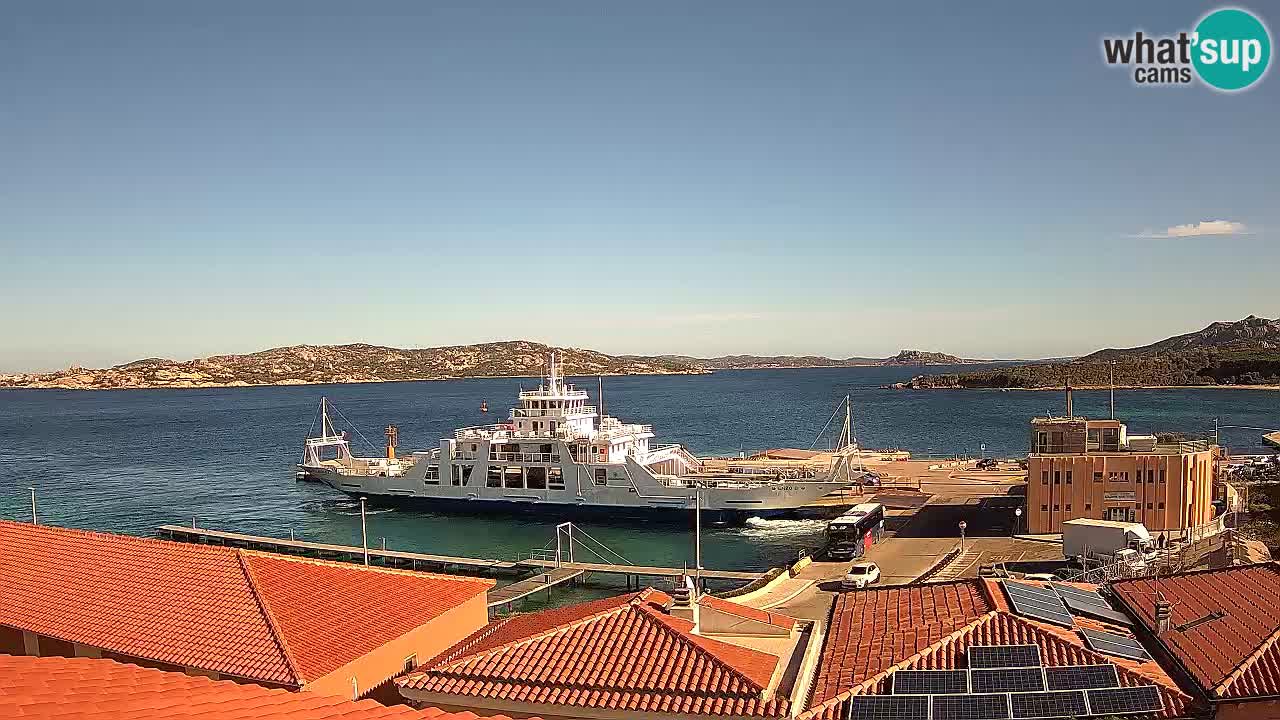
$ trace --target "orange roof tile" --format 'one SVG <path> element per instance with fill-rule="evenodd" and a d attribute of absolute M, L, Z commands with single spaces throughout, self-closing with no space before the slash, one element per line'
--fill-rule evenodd
<path fill-rule="evenodd" d="M 1137 579 L 1114 582 L 1111 589 L 1148 630 L 1187 671 L 1208 696 L 1219 698 L 1246 698 L 1280 695 L 1280 567 L 1273 562 L 1253 565 L 1187 573 L 1155 579 Z M 1155 607 L 1158 592 L 1171 604 L 1171 631 L 1156 634 Z M 1224 614 L 1218 619 L 1210 619 L 1216 611 Z M 1196 621 L 1201 621 L 1189 627 L 1177 628 Z"/>
<path fill-rule="evenodd" d="M 796 626 L 797 621 L 790 617 L 750 607 L 710 595 L 702 595 L 699 600 L 699 604 L 728 614 L 789 630 Z"/>
<path fill-rule="evenodd" d="M 846 701 L 854 695 L 890 693 L 889 677 L 899 669 L 967 669 L 967 649 L 977 645 L 1037 644 L 1044 664 L 1050 667 L 1107 663 L 1115 665 L 1122 686 L 1156 685 L 1161 693 L 1164 709 L 1160 717 L 1183 717 L 1193 702 L 1155 661 L 1138 662 L 1102 655 L 1086 647 L 1078 634 L 1067 629 L 1035 621 L 1011 613 L 998 585 L 974 579 L 842 593 L 833 606 L 830 631 L 825 644 L 811 707 L 799 716 L 805 720 L 836 720 L 845 716 Z"/>
<path fill-rule="evenodd" d="M 199 668 L 258 681 L 300 686 L 425 623 L 462 602 L 488 590 L 491 581 L 349 565 L 233 549 L 0 521 L 0 624 L 149 660 Z"/>
<path fill-rule="evenodd" d="M 295 692 L 139 667 L 102 659 L 12 656 L 0 655 L 0 707 L 13 716 L 38 720 L 282 720 L 478 720 L 474 712 L 449 713 L 436 708 L 416 710 L 404 705 L 386 706 L 372 700 L 353 701 L 304 691 Z M 491 720 L 510 720 L 505 715 Z"/>
<path fill-rule="evenodd" d="M 693 623 L 666 613 L 671 597 L 656 591 L 649 591 L 496 622 L 468 638 L 420 670 L 397 680 L 403 690 L 460 697 L 497 698 L 541 704 L 645 712 L 772 717 L 786 713 L 786 699 L 765 697 L 780 660 L 772 654 L 693 634 Z"/>

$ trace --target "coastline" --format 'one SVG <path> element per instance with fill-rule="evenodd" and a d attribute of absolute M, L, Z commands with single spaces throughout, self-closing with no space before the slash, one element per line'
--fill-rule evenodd
<path fill-rule="evenodd" d="M 1280 385 L 1241 385 L 1237 384 L 1229 385 L 1220 385 L 1115 385 L 1114 390 L 1148 390 L 1171 389 L 1181 390 L 1204 389 L 1208 390 L 1223 389 L 1280 391 Z M 1060 386 L 1014 387 L 990 387 L 936 386 L 934 387 L 904 387 L 891 389 L 921 390 L 1002 391 L 1058 392 L 1062 392 L 1064 388 Z M 1072 385 L 1071 389 L 1075 391 L 1079 390 L 1088 391 L 1109 390 L 1113 386 L 1105 385 Z"/>

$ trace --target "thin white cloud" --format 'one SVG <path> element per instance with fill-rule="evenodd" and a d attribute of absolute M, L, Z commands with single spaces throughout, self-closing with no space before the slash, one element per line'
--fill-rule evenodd
<path fill-rule="evenodd" d="M 1225 220 L 1208 220 L 1196 223 L 1171 226 L 1162 231 L 1145 230 L 1135 237 L 1154 239 L 1165 239 L 1202 236 L 1238 235 L 1251 234 L 1245 224 L 1240 222 Z"/>

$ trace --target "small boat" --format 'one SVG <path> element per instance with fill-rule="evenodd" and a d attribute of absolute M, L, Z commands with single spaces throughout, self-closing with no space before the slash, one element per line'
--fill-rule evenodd
<path fill-rule="evenodd" d="M 487 413 L 488 409 L 487 400 L 482 400 L 479 408 L 481 413 Z"/>

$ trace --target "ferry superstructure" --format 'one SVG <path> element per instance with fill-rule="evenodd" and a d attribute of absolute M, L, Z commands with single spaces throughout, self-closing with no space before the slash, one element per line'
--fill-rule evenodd
<path fill-rule="evenodd" d="M 592 515 L 610 518 L 667 516 L 687 518 L 697 502 L 708 521 L 730 523 L 787 513 L 851 484 L 860 473 L 853 458 L 856 448 L 848 431 L 826 470 L 770 469 L 744 466 L 713 472 L 680 444 L 655 445 L 652 426 L 625 422 L 597 412 L 586 392 L 561 379 L 553 354 L 546 377 L 536 389 L 521 391 L 506 423 L 460 428 L 434 448 L 396 457 L 394 426 L 388 427 L 387 457 L 362 458 L 353 456 L 346 435 L 336 432 L 322 400 L 320 436 L 306 439 L 302 461 L 297 467 L 299 476 L 319 481 L 350 495 L 404 501 L 439 512 L 525 512 L 557 517 Z"/>

